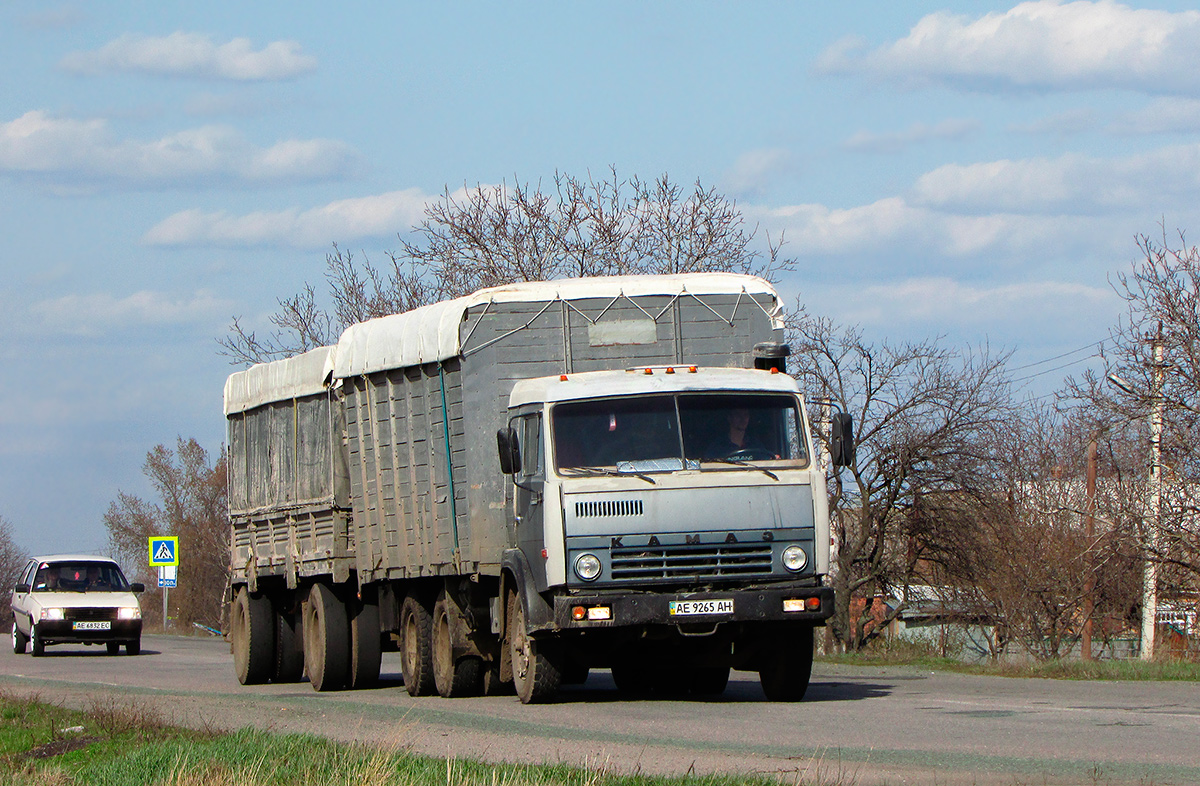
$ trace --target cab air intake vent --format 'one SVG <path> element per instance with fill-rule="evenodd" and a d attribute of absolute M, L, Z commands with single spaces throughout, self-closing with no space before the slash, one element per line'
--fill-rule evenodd
<path fill-rule="evenodd" d="M 636 499 L 634 500 L 605 500 L 576 502 L 575 515 L 578 518 L 618 517 L 642 516 L 644 513 L 642 500 Z"/>

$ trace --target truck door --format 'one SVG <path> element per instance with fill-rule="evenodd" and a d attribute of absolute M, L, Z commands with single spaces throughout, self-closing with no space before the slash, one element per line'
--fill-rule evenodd
<path fill-rule="evenodd" d="M 514 476 L 516 487 L 515 498 L 516 538 L 518 547 L 524 553 L 540 590 L 546 586 L 545 563 L 542 553 L 544 546 L 543 515 L 543 492 L 545 479 L 542 418 L 539 412 L 516 417 L 512 424 L 519 434 L 521 454 L 521 471 Z"/>

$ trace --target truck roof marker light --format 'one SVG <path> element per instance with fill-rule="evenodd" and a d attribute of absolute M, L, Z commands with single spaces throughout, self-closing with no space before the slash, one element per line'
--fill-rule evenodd
<path fill-rule="evenodd" d="M 688 368 L 689 373 L 697 373 L 698 369 L 698 367 L 693 365 Z"/>
<path fill-rule="evenodd" d="M 674 367 L 667 367 L 665 373 L 670 375 L 671 374 L 675 374 L 675 370 Z"/>
<path fill-rule="evenodd" d="M 644 369 L 644 374 L 647 375 L 652 375 L 653 373 L 653 369 L 648 367 Z"/>
<path fill-rule="evenodd" d="M 779 373 L 779 369 L 776 367 L 771 367 L 770 372 L 770 373 L 774 375 Z"/>
<path fill-rule="evenodd" d="M 564 374 L 561 374 L 559 378 L 560 382 L 564 382 L 568 381 L 568 375 Z"/>
<path fill-rule="evenodd" d="M 541 555 L 543 559 L 548 559 L 548 553 L 547 549 L 543 548 L 541 551 Z"/>

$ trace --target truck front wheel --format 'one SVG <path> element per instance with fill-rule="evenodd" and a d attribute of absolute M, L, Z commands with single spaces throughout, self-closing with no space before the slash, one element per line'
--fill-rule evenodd
<path fill-rule="evenodd" d="M 410 594 L 404 598 L 401 610 L 401 640 L 402 674 L 407 692 L 414 697 L 432 695 L 436 690 L 433 673 L 432 636 L 432 618 L 429 610 L 419 598 Z"/>
<path fill-rule="evenodd" d="M 554 641 L 536 639 L 527 633 L 525 612 L 519 598 L 514 593 L 509 596 L 508 615 L 508 641 L 511 656 L 514 685 L 519 698 L 525 704 L 549 702 L 556 695 L 561 682 L 562 672 L 561 650 Z"/>
<path fill-rule="evenodd" d="M 810 679 L 813 660 L 813 627 L 803 626 L 789 631 L 784 635 L 775 638 L 761 657 L 759 673 L 761 685 L 769 701 L 778 702 L 799 702 L 805 695 Z"/>

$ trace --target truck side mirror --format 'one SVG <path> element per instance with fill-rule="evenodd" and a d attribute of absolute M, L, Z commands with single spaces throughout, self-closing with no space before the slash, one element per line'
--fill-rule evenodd
<path fill-rule="evenodd" d="M 833 466 L 849 466 L 854 463 L 855 453 L 855 446 L 852 414 L 844 412 L 837 412 L 832 417 L 830 437 L 830 458 Z"/>
<path fill-rule="evenodd" d="M 15 585 L 14 592 L 18 594 L 26 594 L 30 592 L 30 585 L 23 583 L 19 583 Z"/>
<path fill-rule="evenodd" d="M 497 433 L 497 440 L 501 472 L 506 475 L 511 475 L 521 472 L 521 458 L 519 444 L 516 429 L 508 427 L 500 429 Z"/>

